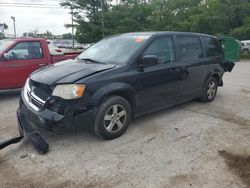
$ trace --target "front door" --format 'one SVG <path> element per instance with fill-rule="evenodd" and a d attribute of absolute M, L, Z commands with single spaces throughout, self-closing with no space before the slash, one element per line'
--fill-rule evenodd
<path fill-rule="evenodd" d="M 144 68 L 144 71 L 138 73 L 138 78 L 137 82 L 140 87 L 138 94 L 139 104 L 139 114 L 148 113 L 171 105 L 176 103 L 176 98 L 178 94 L 179 85 L 178 85 L 180 78 L 181 74 L 181 70 L 177 62 L 176 63 L 175 49 L 173 44 L 173 40 L 171 36 L 165 36 L 167 37 L 162 37 L 154 40 L 144 52 L 142 56 L 153 55 L 158 57 L 158 64 L 156 65 Z"/>
<path fill-rule="evenodd" d="M 0 89 L 6 89 L 19 88 L 23 86 L 27 78 L 32 72 L 41 67 L 47 65 L 47 61 L 46 58 L 43 53 L 40 42 L 20 42 L 11 49 L 6 53 L 5 54 L 4 61 L 0 63 Z"/>

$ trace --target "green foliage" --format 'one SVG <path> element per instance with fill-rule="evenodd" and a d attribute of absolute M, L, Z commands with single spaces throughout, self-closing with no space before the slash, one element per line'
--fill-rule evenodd
<path fill-rule="evenodd" d="M 64 33 L 66 34 L 62 34 L 62 38 L 65 39 L 72 39 L 72 34 L 70 33 Z"/>
<path fill-rule="evenodd" d="M 6 38 L 5 37 L 5 30 L 9 29 L 8 28 L 8 25 L 5 23 L 0 23 L 0 39 Z"/>
<path fill-rule="evenodd" d="M 250 17 L 247 17 L 245 20 L 243 25 L 234 29 L 230 32 L 231 35 L 236 37 L 237 38 L 241 40 L 246 39 L 250 39 Z"/>
<path fill-rule="evenodd" d="M 250 54 L 241 54 L 240 58 L 243 59 L 245 59 L 250 60 Z"/>
<path fill-rule="evenodd" d="M 170 30 L 194 32 L 199 32 L 216 35 L 229 36 L 227 35 L 233 36 L 239 39 L 250 39 L 250 0 L 122 0 L 118 1 L 106 0 L 66 0 L 61 3 L 61 5 L 72 10 L 71 12 L 77 25 L 76 28 L 76 39 L 80 42 L 95 42 L 106 36 L 114 34 L 128 32 L 160 30 Z"/>

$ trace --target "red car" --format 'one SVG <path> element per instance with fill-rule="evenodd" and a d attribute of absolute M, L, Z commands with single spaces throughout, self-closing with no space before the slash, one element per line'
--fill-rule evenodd
<path fill-rule="evenodd" d="M 68 59 L 73 59 L 81 53 L 79 52 L 72 52 L 55 54 L 51 55 L 51 53 L 48 47 L 48 44 L 46 40 L 41 38 L 18 38 L 14 39 L 10 39 L 0 40 L 0 90 L 7 89 L 12 89 L 19 88 L 23 87 L 28 76 L 34 71 L 42 67 L 61 61 Z"/>

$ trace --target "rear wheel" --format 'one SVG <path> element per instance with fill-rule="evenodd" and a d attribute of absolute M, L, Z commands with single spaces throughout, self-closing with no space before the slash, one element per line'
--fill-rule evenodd
<path fill-rule="evenodd" d="M 108 140 L 116 138 L 122 135 L 126 130 L 131 120 L 131 109 L 130 105 L 127 100 L 121 97 L 117 96 L 111 96 L 105 101 L 101 104 L 98 111 L 96 120 L 95 125 L 95 133 L 99 136 L 103 138 Z"/>
<path fill-rule="evenodd" d="M 203 93 L 201 97 L 201 101 L 206 102 L 211 102 L 215 99 L 217 92 L 218 87 L 218 83 L 216 79 L 214 77 L 210 77 L 206 82 L 205 86 L 204 87 Z"/>

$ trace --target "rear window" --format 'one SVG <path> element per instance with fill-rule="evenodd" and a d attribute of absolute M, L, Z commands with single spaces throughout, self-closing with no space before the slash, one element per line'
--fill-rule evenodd
<path fill-rule="evenodd" d="M 206 53 L 207 57 L 210 57 L 222 55 L 222 50 L 220 42 L 216 38 L 208 37 L 204 37 L 205 47 L 206 49 Z"/>
<path fill-rule="evenodd" d="M 179 36 L 177 38 L 179 46 L 179 50 L 180 60 L 182 61 L 195 60 L 203 57 L 203 52 L 201 42 L 199 37 Z"/>

